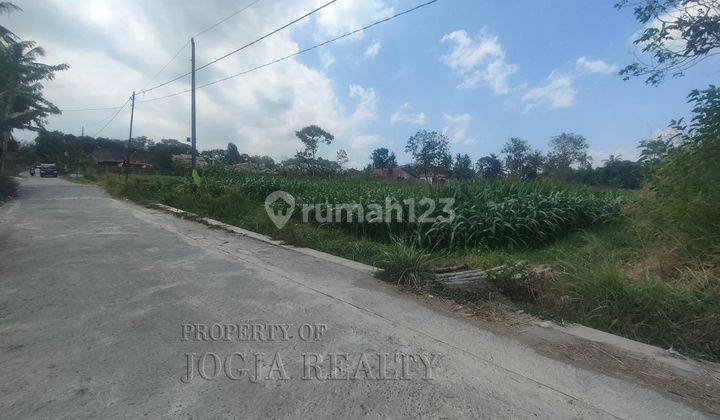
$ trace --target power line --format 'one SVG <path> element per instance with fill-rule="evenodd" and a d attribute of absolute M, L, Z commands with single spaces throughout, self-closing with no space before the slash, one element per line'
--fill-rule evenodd
<path fill-rule="evenodd" d="M 196 89 L 200 89 L 206 87 L 237 77 L 247 74 L 311 51 L 368 29 L 430 5 L 437 2 L 439 0 L 432 0 L 427 2 L 403 11 L 386 18 L 379 20 L 365 26 L 323 42 L 304 49 L 294 53 L 274 60 L 238 73 L 210 82 L 197 86 Z M 190 92 L 191 88 L 185 90 L 162 96 L 148 99 L 139 102 L 144 103 L 168 98 Z"/>
<path fill-rule="evenodd" d="M 60 109 L 60 111 L 65 112 L 76 112 L 93 111 L 114 110 L 121 108 L 119 107 L 96 107 L 98 108 L 93 108 L 73 109 Z"/>
<path fill-rule="evenodd" d="M 248 9 L 260 1 L 261 0 L 255 0 L 246 6 L 234 12 L 228 16 L 224 18 L 194 35 L 191 37 L 198 37 L 209 31 L 213 29 L 237 15 Z M 145 88 L 149 85 L 172 63 L 185 48 L 189 45 L 190 41 L 188 40 L 158 72 L 150 79 L 140 91 L 141 94 L 146 92 Z"/>
<path fill-rule="evenodd" d="M 338 0 L 332 0 L 321 6 L 290 22 L 285 24 L 262 36 L 212 61 L 197 68 L 196 71 L 203 69 L 213 64 L 249 47 L 298 22 L 306 18 L 332 4 Z M 143 93 L 146 93 L 158 88 L 169 84 L 189 75 L 191 72 L 187 72 L 167 81 L 144 90 Z"/>
<path fill-rule="evenodd" d="M 128 97 L 128 98 L 122 106 L 115 112 L 107 123 L 95 133 L 92 137 L 96 137 L 115 119 L 130 101 L 132 97 Z"/>
<path fill-rule="evenodd" d="M 188 40 L 173 56 L 154 76 L 150 79 L 140 91 L 140 93 L 144 93 L 144 89 L 149 85 L 168 67 L 178 56 L 181 52 L 185 50 L 190 41 Z"/>
<path fill-rule="evenodd" d="M 197 70 L 201 70 L 242 50 L 257 43 L 278 32 L 306 18 L 330 5 L 336 2 L 338 0 L 331 0 L 323 5 L 288 23 L 239 48 L 236 49 L 214 60 L 199 67 Z"/>
<path fill-rule="evenodd" d="M 193 36 L 192 37 L 196 38 L 211 30 L 237 15 L 253 6 L 261 0 L 255 0 L 246 6 L 214 24 L 202 30 Z"/>

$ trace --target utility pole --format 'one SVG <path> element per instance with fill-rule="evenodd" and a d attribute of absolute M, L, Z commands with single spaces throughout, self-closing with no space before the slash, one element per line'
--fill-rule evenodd
<path fill-rule="evenodd" d="M 197 150 L 196 147 L 196 96 L 195 89 L 196 91 L 195 69 L 196 65 L 195 54 L 195 43 L 194 38 L 191 38 L 191 169 L 195 171 Z"/>
<path fill-rule="evenodd" d="M 84 137 L 84 124 L 81 128 L 81 137 Z"/>
<path fill-rule="evenodd" d="M 135 96 L 135 92 L 133 91 L 131 99 L 131 108 L 130 125 L 128 142 L 127 147 L 127 153 L 125 165 L 125 184 L 127 184 L 128 179 L 129 175 L 129 171 L 131 155 L 131 145 L 133 124 L 134 114 Z"/>

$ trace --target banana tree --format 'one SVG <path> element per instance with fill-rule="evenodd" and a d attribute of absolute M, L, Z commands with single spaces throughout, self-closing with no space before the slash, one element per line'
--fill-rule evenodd
<path fill-rule="evenodd" d="M 48 116 L 52 114 L 59 114 L 60 110 L 43 96 L 43 82 L 54 78 L 55 72 L 67 69 L 67 64 L 49 65 L 37 61 L 46 54 L 44 50 L 31 41 L 19 41 L 0 46 L 0 141 L 2 145 L 0 159 L 0 175 L 4 170 L 4 163 L 7 153 L 7 146 L 11 138 L 13 129 L 24 129 L 36 131 L 43 129 Z"/>

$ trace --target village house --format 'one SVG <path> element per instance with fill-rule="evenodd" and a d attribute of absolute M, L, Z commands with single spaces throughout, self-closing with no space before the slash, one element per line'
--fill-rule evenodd
<path fill-rule="evenodd" d="M 105 149 L 96 150 L 92 155 L 97 168 L 100 169 L 109 170 L 123 168 L 127 155 L 125 151 L 117 151 Z M 131 153 L 129 167 L 133 171 L 140 171 L 148 169 L 153 166 L 147 163 L 143 152 L 134 152 L 136 153 Z"/>

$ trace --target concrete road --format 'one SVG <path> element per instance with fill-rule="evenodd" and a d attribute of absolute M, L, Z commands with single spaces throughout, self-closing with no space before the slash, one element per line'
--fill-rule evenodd
<path fill-rule="evenodd" d="M 317 418 L 398 417 L 551 418 L 696 418 L 704 416 L 684 404 L 637 385 L 543 357 L 512 338 L 491 333 L 445 313 L 438 312 L 363 273 L 327 261 L 109 198 L 98 187 L 77 185 L 58 179 L 24 178 L 19 199 L 0 208 L 0 415 L 4 418 L 162 417 Z"/>

